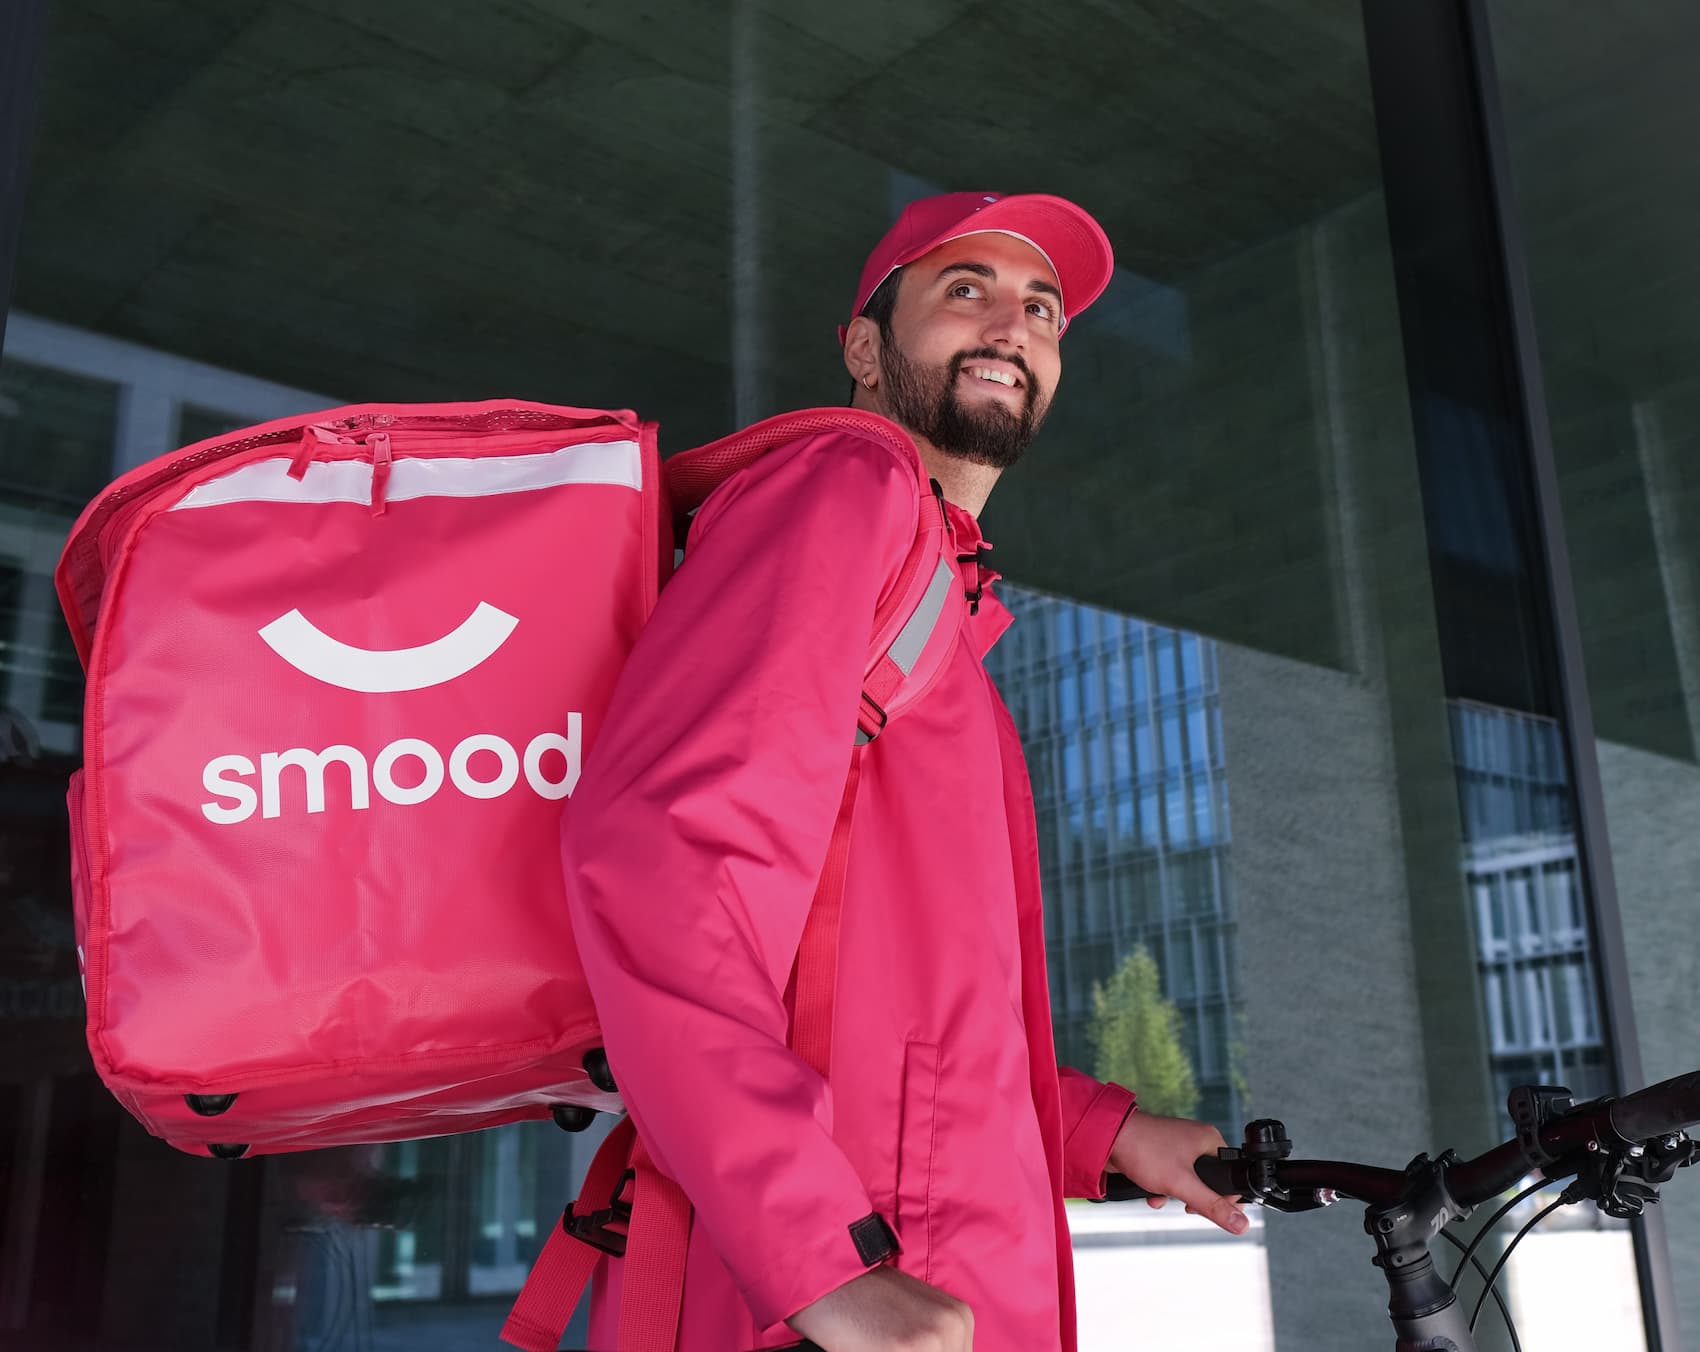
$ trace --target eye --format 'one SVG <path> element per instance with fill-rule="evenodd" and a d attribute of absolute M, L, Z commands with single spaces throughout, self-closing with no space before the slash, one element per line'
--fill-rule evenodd
<path fill-rule="evenodd" d="M 954 297 L 973 299 L 978 298 L 982 294 L 978 284 L 968 281 L 959 281 L 951 286 L 948 295 Z"/>
<path fill-rule="evenodd" d="M 1056 312 L 1054 308 L 1049 302 L 1039 299 L 1029 300 L 1027 307 L 1028 312 L 1050 323 L 1054 323 L 1056 319 Z"/>

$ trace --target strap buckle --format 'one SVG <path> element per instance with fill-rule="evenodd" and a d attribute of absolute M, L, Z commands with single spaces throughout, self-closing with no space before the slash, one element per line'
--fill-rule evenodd
<path fill-rule="evenodd" d="M 985 582 L 980 569 L 987 564 L 985 556 L 989 553 L 989 546 L 979 545 L 973 553 L 956 555 L 956 561 L 959 565 L 974 564 L 974 585 L 972 590 L 968 590 L 965 582 L 965 596 L 970 604 L 970 616 L 977 615 L 979 603 L 983 597 Z"/>
<path fill-rule="evenodd" d="M 860 696 L 866 708 L 858 721 L 855 745 L 860 746 L 868 744 L 877 738 L 884 730 L 888 721 L 888 713 L 864 690 Z M 871 731 L 865 726 L 864 720 L 870 718 L 878 719 Z"/>
<path fill-rule="evenodd" d="M 566 1234 L 612 1256 L 624 1257 L 627 1245 L 627 1235 L 632 1215 L 632 1203 L 624 1195 L 628 1185 L 635 1181 L 635 1169 L 627 1168 L 618 1179 L 607 1207 L 580 1214 L 575 1212 L 573 1204 L 569 1204 L 562 1216 L 562 1227 Z"/>

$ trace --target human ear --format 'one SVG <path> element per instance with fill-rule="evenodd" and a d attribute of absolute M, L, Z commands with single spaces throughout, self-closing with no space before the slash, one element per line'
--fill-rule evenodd
<path fill-rule="evenodd" d="M 857 316 L 848 326 L 843 350 L 845 366 L 853 381 L 863 388 L 872 389 L 878 382 L 880 371 L 881 334 L 879 325 L 872 319 L 865 316 Z"/>

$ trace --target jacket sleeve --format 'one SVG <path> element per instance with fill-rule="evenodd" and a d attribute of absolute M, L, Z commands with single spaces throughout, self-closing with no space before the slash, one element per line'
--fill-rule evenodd
<path fill-rule="evenodd" d="M 1110 1152 L 1120 1128 L 1137 1104 L 1133 1093 L 1118 1084 L 1101 1082 L 1074 1068 L 1058 1066 L 1064 1136 L 1063 1163 L 1064 1196 L 1096 1199 L 1104 1197 Z"/>
<path fill-rule="evenodd" d="M 832 1137 L 826 1083 L 788 1047 L 783 996 L 851 764 L 862 679 L 877 605 L 899 571 L 917 529 L 916 473 L 892 449 L 829 433 L 780 447 L 721 486 L 696 516 L 686 562 L 666 586 L 624 669 L 564 820 L 563 849 L 574 934 L 602 1023 L 612 1070 L 653 1160 L 691 1198 L 701 1225 L 764 1329 L 867 1270 L 848 1228 L 875 1210 L 863 1183 Z"/>

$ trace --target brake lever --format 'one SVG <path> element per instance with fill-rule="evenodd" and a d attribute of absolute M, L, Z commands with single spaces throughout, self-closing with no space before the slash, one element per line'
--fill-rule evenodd
<path fill-rule="evenodd" d="M 1282 1190 L 1262 1198 L 1254 1199 L 1267 1208 L 1289 1214 L 1297 1214 L 1334 1205 L 1339 1196 L 1331 1189 L 1315 1189 L 1304 1193 L 1295 1194 Z"/>
<path fill-rule="evenodd" d="M 1646 1206 L 1658 1202 L 1660 1187 L 1671 1180 L 1678 1169 L 1689 1166 L 1700 1158 L 1700 1145 L 1680 1131 L 1660 1138 L 1610 1151 L 1591 1151 L 1577 1163 L 1575 1180 L 1566 1189 L 1563 1197 L 1572 1202 L 1587 1200 L 1595 1203 L 1603 1213 L 1618 1219 L 1632 1219 L 1643 1214 Z"/>

